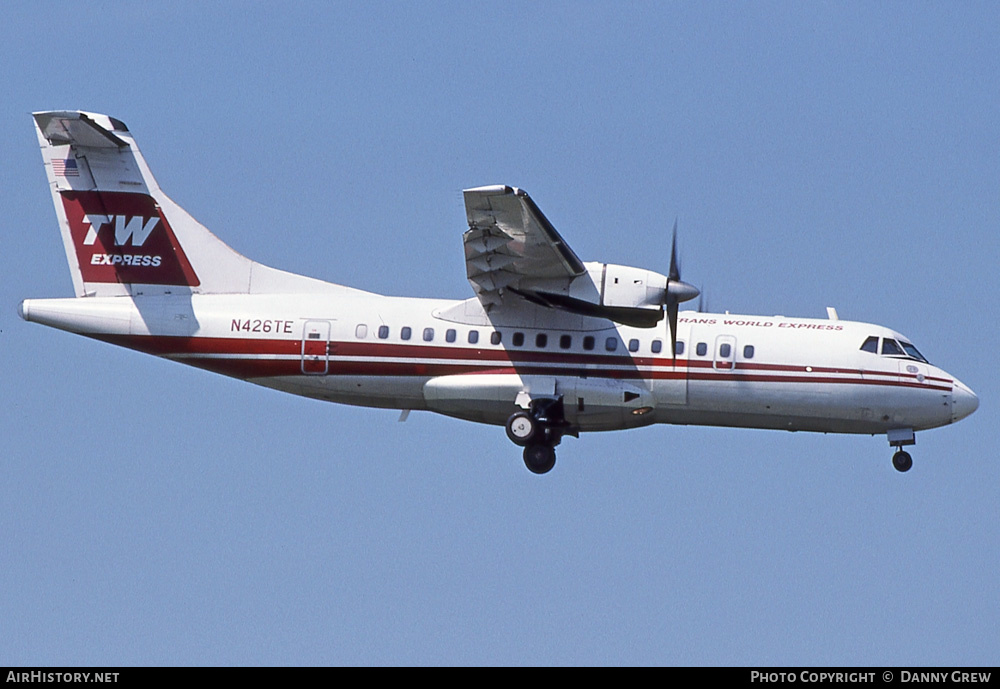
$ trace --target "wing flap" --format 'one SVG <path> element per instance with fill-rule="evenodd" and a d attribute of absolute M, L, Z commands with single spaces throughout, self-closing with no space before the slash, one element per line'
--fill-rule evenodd
<path fill-rule="evenodd" d="M 567 283 L 587 272 L 584 264 L 566 243 L 530 197 L 523 190 L 503 185 L 465 189 L 464 194 L 469 229 L 463 237 L 467 267 L 467 276 L 484 306 L 489 309 L 503 302 L 505 294 L 538 280 L 563 280 Z"/>

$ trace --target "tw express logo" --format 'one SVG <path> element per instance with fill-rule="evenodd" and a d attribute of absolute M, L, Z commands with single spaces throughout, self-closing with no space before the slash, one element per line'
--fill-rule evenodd
<path fill-rule="evenodd" d="M 136 193 L 74 190 L 61 193 L 72 240 L 84 282 L 130 283 L 198 286 L 200 282 L 170 226 L 155 200 L 149 195 Z"/>
<path fill-rule="evenodd" d="M 142 247 L 153 231 L 160 223 L 160 217 L 127 216 L 123 215 L 109 216 L 91 214 L 85 216 L 85 222 L 90 225 L 83 242 L 84 246 L 92 246 L 97 242 L 99 232 L 106 228 L 105 235 L 113 229 L 113 240 L 114 246 L 120 247 L 130 243 L 133 248 Z M 93 253 L 89 264 L 97 266 L 135 266 L 160 267 L 164 258 L 160 255 L 119 253 Z"/>
<path fill-rule="evenodd" d="M 87 246 L 94 245 L 98 238 L 98 232 L 106 226 L 114 226 L 114 245 L 123 246 L 131 239 L 132 247 L 138 247 L 143 245 L 160 221 L 159 217 L 126 216 L 122 215 L 109 216 L 88 214 L 84 218 L 89 227 L 83 243 Z"/>

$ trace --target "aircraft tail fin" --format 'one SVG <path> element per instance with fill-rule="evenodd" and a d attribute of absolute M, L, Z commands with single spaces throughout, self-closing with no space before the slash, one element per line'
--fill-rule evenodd
<path fill-rule="evenodd" d="M 202 293 L 246 293 L 262 291 L 292 291 L 329 284 L 270 268 L 254 262 L 231 249 L 162 192 L 149 169 L 133 137 L 123 122 L 105 115 L 76 111 L 45 111 L 32 114 L 77 296 L 97 296 Z"/>

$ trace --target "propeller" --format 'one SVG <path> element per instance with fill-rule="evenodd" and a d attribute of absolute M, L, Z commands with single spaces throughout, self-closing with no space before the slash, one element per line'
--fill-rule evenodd
<path fill-rule="evenodd" d="M 679 304 L 697 297 L 700 293 L 699 289 L 681 280 L 679 264 L 677 253 L 677 220 L 675 219 L 673 233 L 671 254 L 667 285 L 665 292 L 663 304 L 669 324 L 671 339 L 671 356 L 676 357 L 677 328 L 679 309 Z"/>

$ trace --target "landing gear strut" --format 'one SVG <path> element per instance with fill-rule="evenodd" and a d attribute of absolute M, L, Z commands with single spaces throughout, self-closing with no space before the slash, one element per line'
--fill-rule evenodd
<path fill-rule="evenodd" d="M 509 417 L 506 424 L 506 432 L 509 439 L 517 445 L 524 447 L 523 456 L 524 462 L 529 471 L 536 474 L 545 474 L 553 468 L 556 460 L 555 446 L 559 444 L 564 433 L 570 432 L 564 415 L 562 398 L 558 399 L 542 399 L 532 400 L 528 411 L 519 411 Z"/>
<path fill-rule="evenodd" d="M 887 432 L 887 437 L 890 445 L 897 449 L 892 458 L 892 462 L 895 469 L 900 472 L 907 472 L 912 468 L 913 462 L 911 455 L 907 452 L 903 450 L 903 446 L 915 445 L 915 434 L 912 429 L 894 429 Z"/>

